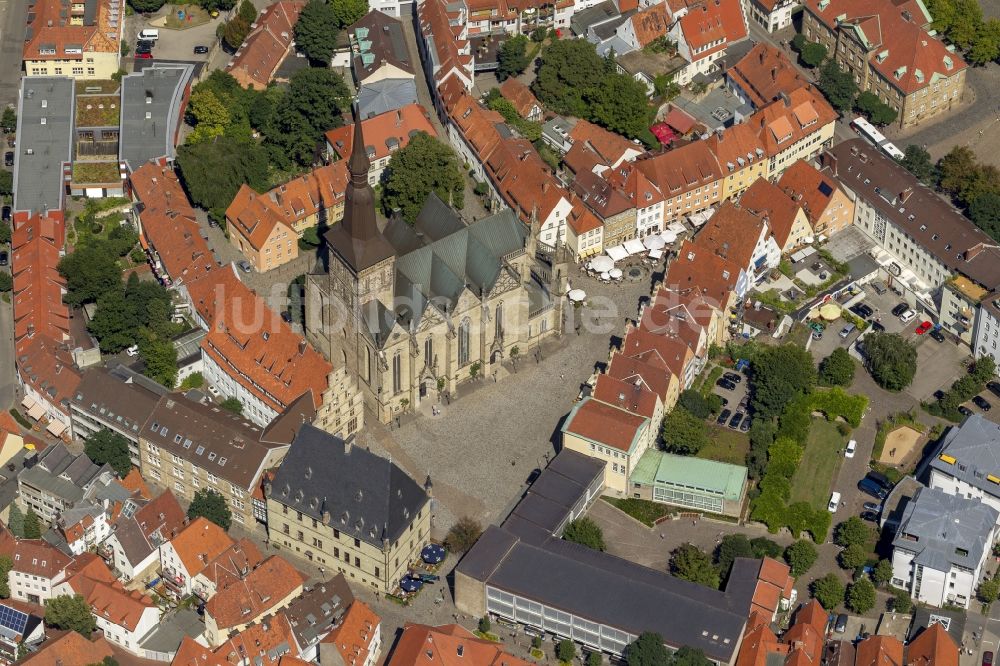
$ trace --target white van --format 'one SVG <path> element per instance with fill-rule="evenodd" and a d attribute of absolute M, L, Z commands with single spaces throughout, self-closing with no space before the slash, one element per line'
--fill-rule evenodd
<path fill-rule="evenodd" d="M 845 458 L 853 458 L 856 452 L 857 444 L 856 440 L 851 440 L 849 441 L 845 450 Z"/>
<path fill-rule="evenodd" d="M 907 309 L 900 317 L 900 319 L 903 324 L 907 324 L 916 317 L 917 313 L 911 309 Z"/>
<path fill-rule="evenodd" d="M 138 39 L 145 40 L 150 40 L 154 41 L 158 40 L 158 29 L 144 29 L 138 32 Z"/>
<path fill-rule="evenodd" d="M 828 511 L 831 513 L 835 513 L 839 506 L 841 499 L 841 493 L 834 491 L 832 494 L 828 504 Z"/>

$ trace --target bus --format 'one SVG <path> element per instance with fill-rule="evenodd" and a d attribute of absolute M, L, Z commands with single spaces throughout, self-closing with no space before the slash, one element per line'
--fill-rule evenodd
<path fill-rule="evenodd" d="M 904 153 L 893 144 L 867 120 L 863 117 L 858 116 L 851 123 L 852 127 L 863 137 L 875 146 L 894 159 L 900 160 L 904 157 Z"/>

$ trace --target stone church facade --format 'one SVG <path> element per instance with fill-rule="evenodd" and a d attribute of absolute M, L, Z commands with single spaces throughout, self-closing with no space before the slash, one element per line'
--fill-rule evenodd
<path fill-rule="evenodd" d="M 308 339 L 336 365 L 343 364 L 361 387 L 365 407 L 382 423 L 429 400 L 437 404 L 445 393 L 457 397 L 462 382 L 478 377 L 489 377 L 500 364 L 514 356 L 529 357 L 544 339 L 561 334 L 568 265 L 564 247 L 551 251 L 537 244 L 538 222 L 528 228 L 510 209 L 468 224 L 432 193 L 413 225 L 400 218 L 378 219 L 375 210 L 374 194 L 368 182 L 368 157 L 363 149 L 351 153 L 344 220 L 327 231 L 321 259 L 306 281 L 306 331 Z M 364 147 L 360 123 L 355 123 L 354 147 Z"/>

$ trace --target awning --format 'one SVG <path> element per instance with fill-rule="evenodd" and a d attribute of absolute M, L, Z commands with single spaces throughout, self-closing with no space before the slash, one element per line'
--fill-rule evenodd
<path fill-rule="evenodd" d="M 588 263 L 589 269 L 599 272 L 605 272 L 614 268 L 614 261 L 611 256 L 603 255 L 596 257 Z"/>
<path fill-rule="evenodd" d="M 29 417 L 36 421 L 40 420 L 46 413 L 45 406 L 40 403 L 36 403 L 28 412 Z"/>
<path fill-rule="evenodd" d="M 643 246 L 650 250 L 659 250 L 663 248 L 666 243 L 661 234 L 656 234 L 645 237 L 643 240 Z"/>
<path fill-rule="evenodd" d="M 632 239 L 625 242 L 624 247 L 629 255 L 633 255 L 643 253 L 645 249 L 642 242 L 637 239 Z"/>
<path fill-rule="evenodd" d="M 623 245 L 619 245 L 605 249 L 606 253 L 614 262 L 620 261 L 629 256 L 629 253 Z"/>
<path fill-rule="evenodd" d="M 663 255 L 663 251 L 661 250 L 650 250 L 649 255 L 650 258 L 655 259 L 660 259 Z"/>
<path fill-rule="evenodd" d="M 35 406 L 36 402 L 31 396 L 25 396 L 23 400 L 21 401 L 21 405 L 26 409 L 31 410 Z"/>
<path fill-rule="evenodd" d="M 667 230 L 671 231 L 678 235 L 685 232 L 686 230 L 685 226 L 679 222 L 674 222 L 668 225 Z"/>
<path fill-rule="evenodd" d="M 62 421 L 56 420 L 52 420 L 47 426 L 46 430 L 50 433 L 55 437 L 60 437 L 65 430 L 66 426 Z"/>
<path fill-rule="evenodd" d="M 672 244 L 676 242 L 677 238 L 677 233 L 668 230 L 661 233 L 660 235 L 663 240 L 665 244 Z"/>

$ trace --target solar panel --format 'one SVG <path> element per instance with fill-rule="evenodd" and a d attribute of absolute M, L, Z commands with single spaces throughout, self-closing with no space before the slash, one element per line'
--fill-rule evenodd
<path fill-rule="evenodd" d="M 29 616 L 25 613 L 4 605 L 0 605 L 0 626 L 10 629 L 20 635 L 24 634 Z"/>

